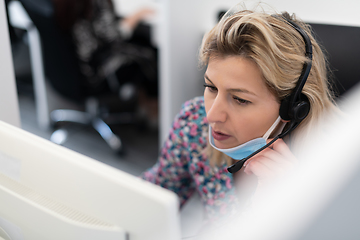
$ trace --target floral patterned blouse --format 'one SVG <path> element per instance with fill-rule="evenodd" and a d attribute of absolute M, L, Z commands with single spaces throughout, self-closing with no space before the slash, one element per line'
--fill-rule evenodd
<path fill-rule="evenodd" d="M 184 103 L 180 112 L 176 117 L 174 121 L 168 137 L 161 150 L 159 159 L 155 165 L 143 173 L 141 177 L 146 180 L 161 186 L 174 192 L 178 195 L 182 206 L 196 191 L 200 195 L 208 220 L 215 220 L 221 217 L 235 212 L 235 207 L 238 201 L 235 194 L 232 174 L 227 171 L 227 166 L 225 162 L 220 166 L 211 167 L 205 150 L 208 143 L 208 124 L 206 116 L 203 97 L 197 97 Z"/>

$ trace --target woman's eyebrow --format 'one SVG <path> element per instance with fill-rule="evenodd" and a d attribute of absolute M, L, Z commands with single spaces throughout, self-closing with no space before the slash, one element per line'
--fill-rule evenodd
<path fill-rule="evenodd" d="M 204 77 L 204 78 L 210 82 L 212 85 L 213 83 L 212 82 L 206 74 L 205 72 Z"/>
<path fill-rule="evenodd" d="M 240 88 L 241 89 L 235 88 L 237 89 L 230 89 L 227 91 L 232 92 L 239 92 L 249 94 L 256 96 L 258 96 L 256 94 L 246 89 Z"/>
<path fill-rule="evenodd" d="M 249 94 L 256 96 L 257 96 L 256 94 L 246 89 L 240 88 L 231 88 L 233 89 L 228 89 L 229 92 L 237 92 Z M 213 83 L 205 73 L 204 78 L 207 80 L 213 85 L 214 85 Z"/>

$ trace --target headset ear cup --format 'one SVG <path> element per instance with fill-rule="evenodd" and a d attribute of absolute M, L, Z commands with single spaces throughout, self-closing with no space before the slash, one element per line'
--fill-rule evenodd
<path fill-rule="evenodd" d="M 299 122 L 305 119 L 307 116 L 310 110 L 310 103 L 306 95 L 302 94 L 301 95 L 301 101 L 297 102 L 291 111 L 292 111 L 292 117 L 294 120 Z"/>
<path fill-rule="evenodd" d="M 308 115 L 310 108 L 309 103 L 305 101 L 301 101 L 292 109 L 293 113 L 292 115 L 293 115 L 294 120 L 299 122 L 306 118 L 307 114 Z"/>
<path fill-rule="evenodd" d="M 291 119 L 291 117 L 289 115 L 289 107 L 290 101 L 290 97 L 291 96 L 287 97 L 281 101 L 280 109 L 279 110 L 279 114 L 281 118 L 282 119 L 286 121 L 292 120 Z"/>
<path fill-rule="evenodd" d="M 286 97 L 281 103 L 280 107 L 279 114 L 282 119 L 286 121 L 297 121 L 297 122 L 301 121 L 306 118 L 310 110 L 310 103 L 308 99 L 305 95 L 301 93 L 299 101 L 298 101 L 294 104 L 290 104 L 290 102 L 291 96 Z"/>

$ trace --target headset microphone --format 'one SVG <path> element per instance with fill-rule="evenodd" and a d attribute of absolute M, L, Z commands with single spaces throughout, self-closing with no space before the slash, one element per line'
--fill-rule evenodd
<path fill-rule="evenodd" d="M 281 17 L 301 35 L 305 43 L 305 48 L 306 52 L 305 56 L 310 60 L 304 63 L 302 71 L 295 88 L 294 89 L 291 94 L 281 101 L 279 113 L 282 120 L 290 121 L 286 126 L 284 130 L 277 136 L 264 146 L 246 157 L 238 161 L 226 169 L 231 173 L 234 173 L 240 170 L 243 166 L 245 162 L 249 159 L 262 151 L 271 145 L 277 140 L 287 135 L 297 127 L 303 119 L 305 119 L 308 114 L 310 110 L 310 104 L 308 99 L 305 95 L 301 93 L 309 74 L 311 69 L 312 53 L 312 45 L 310 39 L 304 30 L 296 24 L 290 20 L 285 18 L 286 17 Z M 275 17 L 280 17 L 277 15 L 272 15 Z"/>

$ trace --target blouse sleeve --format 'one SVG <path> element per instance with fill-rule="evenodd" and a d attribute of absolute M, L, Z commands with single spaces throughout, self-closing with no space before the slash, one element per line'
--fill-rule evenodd
<path fill-rule="evenodd" d="M 201 98 L 200 98 L 184 103 L 180 112 L 174 119 L 169 135 L 162 148 L 160 154 L 160 156 L 157 162 L 154 166 L 143 173 L 141 177 L 146 180 L 161 186 L 174 192 L 179 196 L 181 206 L 191 197 L 195 190 L 195 183 L 189 171 L 191 152 L 186 129 L 191 121 L 195 120 L 193 116 L 200 116 L 196 113 L 199 109 L 198 103 Z M 194 117 L 198 120 L 199 120 L 199 117 Z"/>

